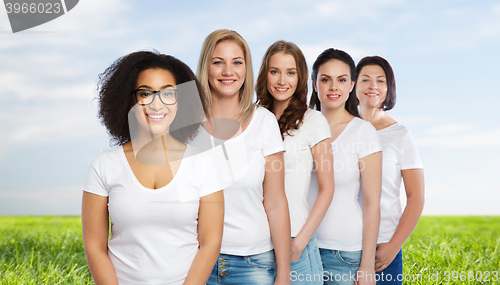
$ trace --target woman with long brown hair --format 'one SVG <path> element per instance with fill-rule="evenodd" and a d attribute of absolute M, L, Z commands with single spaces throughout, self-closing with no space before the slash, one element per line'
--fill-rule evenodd
<path fill-rule="evenodd" d="M 307 64 L 304 56 L 300 49 L 294 43 L 283 41 L 278 41 L 269 47 L 263 58 L 256 85 L 256 89 L 258 104 L 266 108 L 274 114 L 279 124 L 286 151 L 284 155 L 285 167 L 285 190 L 289 206 L 291 225 L 291 278 L 292 284 L 323 284 L 321 258 L 314 234 L 325 214 L 331 202 L 333 195 L 333 157 L 331 153 L 330 128 L 327 121 L 321 113 L 307 107 L 307 81 L 308 77 Z M 313 165 L 315 165 L 320 187 L 318 197 L 310 211 L 307 198 Z"/>

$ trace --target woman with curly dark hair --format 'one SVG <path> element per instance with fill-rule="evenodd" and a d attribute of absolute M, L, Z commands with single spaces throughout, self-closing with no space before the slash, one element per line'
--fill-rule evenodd
<path fill-rule="evenodd" d="M 292 284 L 323 284 L 321 259 L 314 233 L 322 220 L 332 200 L 334 189 L 332 165 L 334 160 L 331 153 L 330 128 L 327 121 L 321 113 L 307 107 L 307 82 L 308 74 L 306 61 L 302 52 L 294 43 L 283 41 L 278 41 L 269 47 L 264 56 L 257 80 L 256 89 L 258 103 L 272 112 L 277 118 L 286 151 L 284 155 L 285 169 L 285 190 L 288 202 L 291 222 L 291 276 Z M 313 163 L 316 167 L 319 186 L 318 196 L 310 212 L 307 199 Z"/>
<path fill-rule="evenodd" d="M 195 76 L 188 66 L 174 57 L 153 52 L 143 51 L 129 54 L 117 60 L 99 76 L 99 117 L 117 146 L 109 150 L 101 151 L 90 167 L 83 187 L 82 210 L 83 241 L 89 269 L 96 284 L 205 284 L 219 253 L 223 226 L 223 196 L 215 164 L 205 154 L 196 154 L 191 146 L 187 144 L 196 134 L 204 114 L 200 96 L 203 91 Z M 111 234 L 108 240 L 109 228 Z"/>

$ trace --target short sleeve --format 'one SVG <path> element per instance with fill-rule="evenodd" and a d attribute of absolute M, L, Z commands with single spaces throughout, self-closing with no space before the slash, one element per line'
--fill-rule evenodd
<path fill-rule="evenodd" d="M 417 147 L 411 134 L 408 132 L 405 136 L 403 140 L 403 144 L 400 153 L 400 170 L 413 169 L 422 169 L 423 167 L 421 160 L 419 156 Z"/>
<path fill-rule="evenodd" d="M 379 136 L 376 130 L 370 122 L 363 121 L 359 129 L 358 136 L 357 144 L 357 148 L 358 158 L 362 158 L 371 154 L 381 151 L 381 144 Z"/>
<path fill-rule="evenodd" d="M 307 138 L 310 149 L 311 148 L 320 142 L 328 138 L 331 138 L 331 131 L 328 122 L 324 116 L 320 112 L 313 110 L 308 111 L 313 112 L 311 115 L 310 122 L 308 122 L 308 129 L 307 127 L 308 133 Z"/>
<path fill-rule="evenodd" d="M 93 161 L 89 169 L 84 183 L 82 189 L 83 191 L 95 194 L 102 196 L 109 196 L 108 190 L 106 188 L 102 178 L 102 168 L 103 152 L 101 151 L 97 157 Z"/>
<path fill-rule="evenodd" d="M 199 156 L 204 160 L 200 165 L 203 167 L 200 167 L 200 173 L 203 173 L 200 178 L 199 191 L 199 198 L 213 193 L 222 190 L 224 185 L 217 167 L 212 157 L 206 153 Z"/>
<path fill-rule="evenodd" d="M 265 128 L 264 132 L 263 151 L 263 157 L 273 154 L 284 151 L 284 146 L 277 120 L 274 117 L 270 112 L 270 116 L 265 116 L 263 121 L 263 125 Z M 265 115 L 267 114 L 262 114 Z"/>

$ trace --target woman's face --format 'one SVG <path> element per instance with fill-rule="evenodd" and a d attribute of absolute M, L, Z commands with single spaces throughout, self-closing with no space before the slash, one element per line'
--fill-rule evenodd
<path fill-rule="evenodd" d="M 291 55 L 280 52 L 280 53 L 273 54 L 269 60 L 269 67 L 267 77 L 267 90 L 273 97 L 275 101 L 289 102 L 295 92 L 298 82 L 298 76 L 295 58 Z"/>
<path fill-rule="evenodd" d="M 378 65 L 368 65 L 363 67 L 360 71 L 356 85 L 356 95 L 359 100 L 361 106 L 372 108 L 381 108 L 387 96 L 387 91 L 388 91 L 386 75 L 382 67 Z"/>
<path fill-rule="evenodd" d="M 210 86 L 210 90 L 213 96 L 217 96 L 228 97 L 238 95 L 241 88 L 244 82 L 246 74 L 246 67 L 244 53 L 240 46 L 231 41 L 224 41 L 217 44 L 214 50 L 211 60 L 208 73 L 208 79 Z"/>
<path fill-rule="evenodd" d="M 132 110 L 141 128 L 146 131 L 156 136 L 167 134 L 169 132 L 169 128 L 176 115 L 178 105 L 176 101 L 169 96 L 174 96 L 175 92 L 176 84 L 174 77 L 169 71 L 162 69 L 156 68 L 154 69 L 146 69 L 139 74 L 135 88 L 135 90 L 147 90 L 156 91 L 165 90 L 151 95 L 140 95 L 144 92 L 138 92 L 137 99 L 140 103 L 152 103 L 145 105 L 135 104 Z M 174 104 L 168 105 L 163 103 L 175 102 Z"/>
<path fill-rule="evenodd" d="M 349 96 L 350 91 L 352 91 L 354 84 L 350 76 L 351 73 L 349 65 L 339 60 L 333 59 L 323 64 L 319 67 L 316 81 L 313 84 L 314 88 L 318 94 L 318 98 L 324 107 L 329 109 L 333 109 L 341 107 L 343 108 Z"/>

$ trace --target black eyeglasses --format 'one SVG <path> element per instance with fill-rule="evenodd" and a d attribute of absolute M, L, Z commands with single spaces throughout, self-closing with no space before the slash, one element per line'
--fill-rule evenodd
<path fill-rule="evenodd" d="M 156 91 L 144 89 L 138 89 L 133 91 L 137 103 L 144 106 L 151 104 L 154 100 L 157 94 L 163 104 L 167 105 L 171 105 L 176 104 L 177 100 L 177 90 L 172 88 L 168 88 L 162 90 Z"/>

